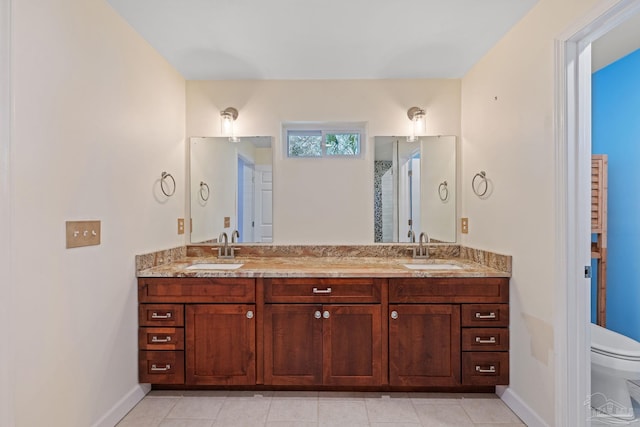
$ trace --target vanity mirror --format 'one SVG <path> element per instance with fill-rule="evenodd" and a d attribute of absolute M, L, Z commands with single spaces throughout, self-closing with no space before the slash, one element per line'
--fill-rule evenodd
<path fill-rule="evenodd" d="M 456 242 L 456 136 L 423 136 L 412 142 L 408 142 L 407 137 L 375 136 L 374 176 L 374 242 L 403 242 L 418 241 L 420 233 L 425 232 L 433 242 Z"/>
<path fill-rule="evenodd" d="M 192 137 L 189 142 L 190 154 L 190 179 L 191 243 L 213 243 L 222 232 L 226 232 L 230 239 L 233 231 L 238 229 L 240 236 L 237 242 L 272 242 L 272 158 L 271 137 L 241 137 L 239 142 L 233 143 L 226 137 Z"/>

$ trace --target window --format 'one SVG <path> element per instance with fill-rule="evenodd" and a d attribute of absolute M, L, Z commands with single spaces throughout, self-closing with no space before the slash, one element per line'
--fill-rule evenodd
<path fill-rule="evenodd" d="M 299 130 L 290 128 L 286 130 L 287 148 L 287 156 L 291 158 L 302 157 L 358 157 L 361 152 L 361 136 L 363 132 L 359 130 L 333 130 L 329 129 L 305 130 Z"/>

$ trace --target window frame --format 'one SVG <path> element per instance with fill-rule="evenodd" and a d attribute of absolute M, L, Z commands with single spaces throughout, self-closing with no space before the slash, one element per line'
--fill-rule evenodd
<path fill-rule="evenodd" d="M 283 150 L 284 158 L 289 159 L 359 159 L 364 157 L 364 141 L 366 141 L 366 128 L 364 123 L 331 123 L 320 122 L 316 123 L 287 123 L 283 124 Z M 321 137 L 321 154 L 316 156 L 294 156 L 290 155 L 289 146 L 289 134 L 298 132 L 301 134 L 315 132 L 319 133 Z M 327 134 L 357 134 L 359 138 L 357 152 L 356 154 L 328 154 L 327 149 L 326 138 Z"/>

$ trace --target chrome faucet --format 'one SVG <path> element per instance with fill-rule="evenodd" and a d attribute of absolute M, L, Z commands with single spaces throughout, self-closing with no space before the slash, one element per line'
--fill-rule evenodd
<path fill-rule="evenodd" d="M 411 243 L 415 243 L 415 232 L 413 230 L 409 230 L 407 237 L 409 238 Z"/>
<path fill-rule="evenodd" d="M 218 258 L 232 258 L 229 254 L 229 236 L 223 231 L 218 238 L 218 242 L 223 242 L 222 246 L 218 247 Z"/>
<path fill-rule="evenodd" d="M 429 239 L 428 235 L 424 232 L 421 232 L 419 236 L 419 244 L 417 252 L 414 247 L 414 258 L 427 258 L 429 257 L 428 248 L 426 245 L 429 243 Z"/>
<path fill-rule="evenodd" d="M 219 237 L 219 242 L 222 243 L 218 248 L 218 258 L 225 259 L 233 259 L 235 256 L 235 251 L 240 249 L 229 245 L 227 232 L 222 232 Z M 236 230 L 233 231 L 231 239 L 231 244 L 236 243 L 236 237 L 240 238 L 239 237 L 239 232 Z"/>

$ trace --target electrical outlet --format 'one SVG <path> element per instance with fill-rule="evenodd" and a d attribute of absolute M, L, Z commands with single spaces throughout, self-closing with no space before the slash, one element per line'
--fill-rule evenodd
<path fill-rule="evenodd" d="M 178 218 L 178 234 L 181 235 L 185 233 L 185 229 L 184 218 Z"/>
<path fill-rule="evenodd" d="M 66 248 L 72 248 L 95 245 L 100 245 L 101 227 L 101 221 L 97 220 L 90 221 L 66 221 Z"/>
<path fill-rule="evenodd" d="M 461 218 L 461 233 L 464 234 L 468 234 L 469 231 L 468 226 L 469 228 L 468 218 Z"/>
<path fill-rule="evenodd" d="M 230 226 L 230 217 L 224 217 L 224 228 L 229 228 Z"/>

